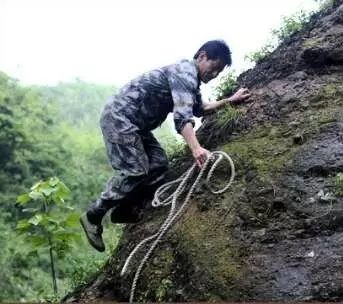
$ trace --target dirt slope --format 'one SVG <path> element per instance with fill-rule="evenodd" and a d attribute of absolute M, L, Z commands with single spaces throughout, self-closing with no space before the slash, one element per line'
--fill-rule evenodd
<path fill-rule="evenodd" d="M 343 0 L 338 0 L 334 7 L 313 17 L 305 29 L 289 38 L 266 60 L 240 76 L 239 82 L 253 92 L 252 102 L 242 107 L 244 118 L 237 124 L 228 124 L 224 129 L 216 125 L 214 117 L 205 121 L 199 135 L 203 144 L 213 150 L 221 150 L 231 154 L 236 166 L 237 176 L 232 187 L 223 195 L 212 195 L 203 187 L 199 188 L 184 216 L 176 223 L 166 238 L 159 246 L 139 282 L 135 299 L 140 301 L 281 300 L 343 300 L 343 198 L 339 194 L 335 180 L 337 173 L 343 172 Z M 135 268 L 131 266 L 129 275 L 119 278 L 120 269 L 129 253 L 139 241 L 158 229 L 166 214 L 166 210 L 159 209 L 148 212 L 142 224 L 127 226 L 118 249 L 100 274 L 65 299 L 70 302 L 93 299 L 127 301 Z M 190 158 L 176 162 L 172 173 L 175 177 L 192 163 Z M 225 167 L 216 172 L 217 181 L 225 177 Z"/>

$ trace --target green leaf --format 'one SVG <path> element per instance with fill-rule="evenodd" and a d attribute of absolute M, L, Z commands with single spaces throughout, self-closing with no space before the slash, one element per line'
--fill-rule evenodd
<path fill-rule="evenodd" d="M 76 227 L 80 224 L 79 223 L 80 214 L 76 212 L 72 213 L 66 218 L 65 223 L 65 227 Z"/>
<path fill-rule="evenodd" d="M 27 221 L 33 225 L 37 226 L 43 219 L 43 216 L 40 214 L 38 214 L 34 216 Z"/>
<path fill-rule="evenodd" d="M 28 257 L 26 258 L 39 258 L 39 255 L 37 249 L 33 249 L 29 251 L 28 252 L 26 256 Z"/>
<path fill-rule="evenodd" d="M 55 187 L 56 185 L 60 183 L 59 179 L 56 177 L 51 177 L 49 180 L 49 184 L 51 187 Z"/>
<path fill-rule="evenodd" d="M 61 221 L 52 217 L 48 216 L 46 216 L 47 221 L 53 223 L 57 224 L 58 225 L 59 225 Z"/>
<path fill-rule="evenodd" d="M 37 191 L 32 191 L 29 193 L 29 197 L 33 199 L 34 200 L 44 199 L 44 198 L 43 194 Z"/>
<path fill-rule="evenodd" d="M 29 227 L 30 229 L 31 223 L 30 224 L 28 220 L 27 220 L 21 220 L 17 223 L 16 228 L 16 229 L 20 230 L 24 230 L 25 232 Z"/>
<path fill-rule="evenodd" d="M 38 182 L 31 187 L 30 190 L 36 190 L 39 186 L 40 188 L 40 186 L 42 183 L 42 181 L 40 181 Z"/>
<path fill-rule="evenodd" d="M 49 197 L 51 194 L 52 193 L 56 191 L 56 189 L 51 187 L 45 187 L 41 189 L 41 191 L 45 196 Z"/>
<path fill-rule="evenodd" d="M 18 196 L 16 201 L 21 204 L 24 204 L 28 203 L 31 199 L 31 198 L 27 193 L 25 194 L 21 194 L 23 195 Z"/>
<path fill-rule="evenodd" d="M 71 193 L 70 189 L 62 182 L 61 182 L 57 185 L 59 186 L 57 192 L 56 190 L 56 195 L 60 197 L 61 198 L 66 199 L 70 197 L 70 193 Z"/>
<path fill-rule="evenodd" d="M 48 240 L 45 237 L 36 235 L 35 236 L 31 236 L 30 239 L 32 247 L 36 249 L 40 248 L 47 245 L 48 244 Z"/>
<path fill-rule="evenodd" d="M 81 238 L 82 239 L 80 234 L 75 232 L 70 232 L 64 231 L 66 232 L 60 232 L 54 235 L 54 240 L 57 245 L 55 246 L 62 247 L 67 246 L 71 247 L 75 242 L 80 242 Z"/>

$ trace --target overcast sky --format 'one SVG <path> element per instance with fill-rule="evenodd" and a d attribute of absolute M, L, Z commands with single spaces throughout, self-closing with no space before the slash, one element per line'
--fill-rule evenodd
<path fill-rule="evenodd" d="M 132 78 L 147 70 L 171 63 L 182 58 L 191 58 L 201 44 L 212 39 L 224 39 L 230 46 L 233 57 L 233 68 L 239 71 L 247 67 L 243 56 L 263 45 L 270 35 L 270 30 L 278 27 L 281 15 L 289 15 L 303 8 L 310 9 L 315 7 L 315 0 L 193 0 L 40 0 L 0 0 L 0 69 L 25 84 L 53 84 L 59 81 L 67 81 L 78 77 L 83 80 L 120 86 Z"/>

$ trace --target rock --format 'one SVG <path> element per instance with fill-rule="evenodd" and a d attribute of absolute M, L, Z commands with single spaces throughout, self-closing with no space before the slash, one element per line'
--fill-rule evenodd
<path fill-rule="evenodd" d="M 238 123 L 227 129 L 217 125 L 214 116 L 207 117 L 197 134 L 202 145 L 211 150 L 223 150 L 233 155 L 237 173 L 235 181 L 223 197 L 208 195 L 206 191 L 197 191 L 183 214 L 155 249 L 153 259 L 149 260 L 142 272 L 137 287 L 137 301 L 147 302 L 166 301 L 174 302 L 225 301 L 343 301 L 342 253 L 343 243 L 343 222 L 341 213 L 333 211 L 343 209 L 343 200 L 334 196 L 333 177 L 343 170 L 343 31 L 342 24 L 343 0 L 336 0 L 333 7 L 313 17 L 306 27 L 282 43 L 270 56 L 250 70 L 239 76 L 238 81 L 248 87 L 253 92 L 254 102 L 241 105 L 244 115 Z M 130 276 L 122 278 L 117 274 L 135 244 L 158 229 L 165 219 L 169 209 L 156 211 L 137 225 L 123 228 L 123 237 L 110 262 L 105 265 L 102 271 L 69 297 L 79 302 L 88 301 L 89 290 L 98 301 L 104 293 L 110 300 L 124 302 L 128 301 L 133 275 L 136 269 L 133 264 Z M 182 160 L 177 160 L 171 168 L 175 176 L 180 176 L 192 163 L 191 156 Z M 162 280 L 166 278 L 172 282 L 168 288 L 168 296 L 161 300 L 156 295 L 156 290 L 163 290 Z M 231 202 L 223 221 L 223 209 L 217 207 Z M 149 244 L 140 253 L 139 260 L 144 256 Z M 211 200 L 204 211 L 201 203 Z M 218 180 L 224 182 L 223 177 L 216 171 Z"/>

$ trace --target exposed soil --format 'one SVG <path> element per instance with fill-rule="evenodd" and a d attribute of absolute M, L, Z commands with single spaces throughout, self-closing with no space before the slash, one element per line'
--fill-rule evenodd
<path fill-rule="evenodd" d="M 343 199 L 337 188 L 336 175 L 343 171 L 343 0 L 338 0 L 333 7 L 315 16 L 305 28 L 288 39 L 268 58 L 240 76 L 239 83 L 249 88 L 253 94 L 250 104 L 240 106 L 245 117 L 236 123 L 228 122 L 226 126 L 218 126 L 214 117 L 205 120 L 199 132 L 199 137 L 203 145 L 213 150 L 221 150 L 230 154 L 236 164 L 237 176 L 232 186 L 225 194 L 213 195 L 204 186 L 198 188 L 187 211 L 171 230 L 155 252 L 138 283 L 136 301 L 180 301 L 317 300 L 343 300 Z M 120 278 L 119 273 L 129 253 L 139 241 L 157 231 L 167 213 L 165 209 L 148 209 L 142 223 L 127 226 L 119 246 L 111 259 L 100 273 L 64 299 L 69 302 L 100 300 L 128 301 L 135 268 L 133 264 L 127 276 Z M 175 161 L 170 177 L 177 177 L 192 164 L 192 159 L 188 157 Z M 215 172 L 217 182 L 223 182 L 227 173 L 224 167 Z M 134 261 L 139 261 L 142 254 Z"/>

